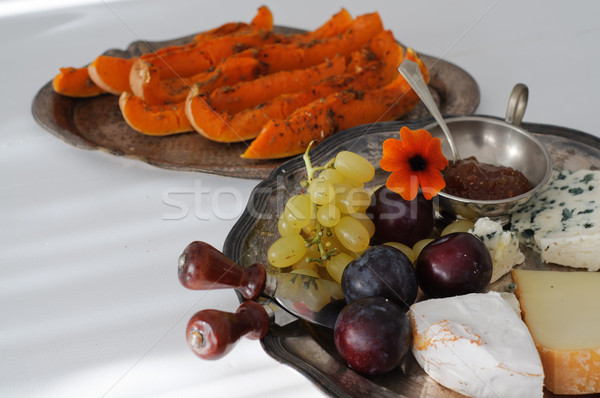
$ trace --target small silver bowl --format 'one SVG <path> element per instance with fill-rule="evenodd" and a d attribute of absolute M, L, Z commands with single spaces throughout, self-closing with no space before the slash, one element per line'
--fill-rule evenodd
<path fill-rule="evenodd" d="M 524 114 L 528 93 L 526 85 L 518 84 L 511 93 L 505 121 L 492 118 L 476 116 L 464 116 L 444 119 L 448 126 L 460 155 L 463 159 L 474 155 L 479 162 L 495 165 L 510 167 L 523 173 L 534 186 L 530 191 L 512 198 L 497 200 L 473 200 L 451 195 L 444 192 L 439 193 L 439 209 L 442 214 L 452 213 L 463 218 L 472 219 L 483 217 L 489 217 L 504 223 L 508 221 L 511 213 L 518 207 L 526 202 L 549 181 L 552 173 L 552 161 L 550 153 L 541 141 L 518 126 Z M 450 147 L 438 123 L 432 123 L 423 128 L 442 141 L 442 150 L 447 159 L 453 159 Z"/>

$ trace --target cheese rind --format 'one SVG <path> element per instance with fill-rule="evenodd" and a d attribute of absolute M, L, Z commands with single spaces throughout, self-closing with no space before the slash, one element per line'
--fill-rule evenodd
<path fill-rule="evenodd" d="M 574 172 L 564 171 L 554 171 L 550 182 L 533 197 L 527 204 L 512 215 L 511 222 L 511 229 L 518 233 L 520 239 L 526 244 L 539 251 L 542 259 L 546 262 L 580 268 L 585 268 L 591 271 L 600 270 L 600 193 L 600 170 L 579 170 Z"/>
<path fill-rule="evenodd" d="M 413 304 L 410 311 L 413 327 L 413 340 L 412 351 L 415 358 L 428 375 L 444 386 L 467 396 L 484 398 L 489 397 L 542 397 L 544 374 L 538 353 L 527 328 L 521 319 L 499 293 L 491 292 L 486 294 L 478 293 L 439 299 L 432 299 Z"/>
<path fill-rule="evenodd" d="M 524 320 L 530 330 L 540 355 L 546 376 L 545 383 L 547 389 L 557 394 L 583 394 L 600 393 L 600 273 L 517 270 L 513 270 L 512 275 L 516 285 L 516 294 L 521 305 Z"/>
<path fill-rule="evenodd" d="M 519 247 L 519 240 L 515 233 L 511 231 L 504 231 L 501 224 L 486 217 L 477 220 L 473 228 L 469 232 L 479 238 L 487 248 L 492 258 L 493 266 L 493 271 L 490 283 L 496 282 L 499 278 L 511 271 L 514 266 L 523 263 L 525 258 Z"/>

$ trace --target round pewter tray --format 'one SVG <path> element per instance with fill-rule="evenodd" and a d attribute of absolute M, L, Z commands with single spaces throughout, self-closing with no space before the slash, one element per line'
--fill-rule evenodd
<path fill-rule="evenodd" d="M 35 120 L 44 128 L 62 140 L 80 149 L 101 150 L 116 156 L 123 156 L 136 159 L 158 167 L 183 171 L 195 171 L 241 178 L 266 179 L 272 170 L 288 159 L 262 160 L 241 159 L 240 155 L 248 148 L 249 142 L 228 144 L 211 141 L 194 132 L 160 137 L 144 135 L 130 128 L 124 120 L 118 106 L 118 96 L 106 94 L 90 98 L 71 98 L 54 93 L 51 80 L 39 90 L 33 101 L 32 110 Z M 457 66 L 434 57 L 420 54 L 430 71 L 430 90 L 445 115 L 468 115 L 473 113 L 478 106 L 480 97 L 478 85 L 469 74 Z M 165 46 L 186 44 L 191 41 L 194 35 L 161 42 L 146 42 L 138 41 L 130 44 L 126 50 L 108 50 L 105 55 L 127 58 L 138 56 Z M 425 107 L 420 105 L 404 116 L 403 120 L 415 120 L 429 116 Z M 273 30 L 283 34 L 298 33 L 302 30 L 278 26 Z"/>
<path fill-rule="evenodd" d="M 363 376 L 346 367 L 336 353 L 331 330 L 292 318 L 293 322 L 274 325 L 261 341 L 264 350 L 275 359 L 296 369 L 329 395 L 336 397 L 463 397 L 446 388 L 429 378 L 410 354 L 404 366 L 386 374 L 374 377 Z M 299 156 L 277 167 L 268 179 L 260 183 L 252 192 L 246 209 L 226 239 L 223 252 L 244 267 L 256 262 L 267 264 L 266 252 L 271 243 L 277 239 L 277 221 L 279 213 L 288 197 L 299 192 L 301 188 L 299 182 L 305 172 L 303 160 Z M 377 170 L 375 177 L 367 188 L 384 184 L 388 174 L 378 167 L 382 152 L 382 144 L 385 139 L 398 136 L 400 127 L 406 125 L 413 129 L 420 128 L 431 122 L 431 119 L 405 123 L 392 122 L 356 127 L 329 138 L 311 151 L 311 162 L 316 166 L 324 164 L 342 149 L 356 152 L 370 160 Z M 552 156 L 555 169 L 573 170 L 580 169 L 600 169 L 600 138 L 570 129 L 548 125 L 523 123 L 521 127 L 535 135 L 546 145 Z M 525 249 L 526 261 L 521 267 L 529 269 L 567 269 L 543 263 L 535 252 Z M 508 274 L 490 286 L 492 290 L 502 291 L 513 281 Z M 544 398 L 555 397 L 551 392 L 544 390 Z"/>

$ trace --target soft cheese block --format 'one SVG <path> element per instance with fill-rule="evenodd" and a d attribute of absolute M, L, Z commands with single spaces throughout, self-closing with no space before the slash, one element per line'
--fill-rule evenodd
<path fill-rule="evenodd" d="M 514 266 L 523 263 L 525 258 L 519 247 L 519 240 L 515 233 L 511 231 L 505 231 L 500 223 L 485 217 L 477 220 L 474 225 L 473 229 L 469 230 L 470 233 L 476 236 L 484 243 L 491 255 L 493 264 L 493 271 L 490 283 L 494 282 L 504 275 L 510 272 Z"/>
<path fill-rule="evenodd" d="M 516 294 L 521 306 L 524 320 L 530 330 L 540 355 L 546 376 L 545 383 L 547 389 L 557 394 L 583 394 L 600 393 L 600 273 L 516 270 L 511 272 L 516 285 Z"/>
<path fill-rule="evenodd" d="M 410 311 L 413 328 L 413 341 L 412 352 L 417 361 L 429 376 L 444 386 L 467 396 L 480 398 L 491 397 L 531 398 L 543 396 L 543 368 L 537 351 L 531 336 L 525 324 L 509 304 L 496 292 L 484 293 L 476 293 L 440 299 L 431 299 L 413 304 Z"/>
<path fill-rule="evenodd" d="M 600 170 L 579 170 L 574 172 L 566 171 L 554 171 L 551 181 L 531 199 L 523 208 L 518 210 L 511 218 L 512 228 L 526 244 L 538 250 L 545 262 L 587 269 L 591 271 L 596 271 L 600 269 L 600 213 Z"/>

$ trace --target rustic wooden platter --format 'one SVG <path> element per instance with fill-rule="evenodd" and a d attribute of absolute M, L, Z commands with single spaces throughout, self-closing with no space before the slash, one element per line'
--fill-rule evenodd
<path fill-rule="evenodd" d="M 373 377 L 363 376 L 345 366 L 336 353 L 331 330 L 298 320 L 290 323 L 286 320 L 279 326 L 273 326 L 261 342 L 265 351 L 277 360 L 294 368 L 311 380 L 326 393 L 335 397 L 409 397 L 431 398 L 462 397 L 464 396 L 447 389 L 429 377 L 410 354 L 404 366 L 384 375 Z M 223 252 L 245 267 L 257 262 L 268 266 L 267 249 L 278 238 L 277 219 L 288 197 L 301 191 L 299 182 L 305 173 L 304 161 L 298 157 L 278 166 L 267 180 L 259 183 L 251 195 L 246 209 L 226 239 Z M 376 168 L 375 178 L 369 183 L 367 188 L 384 184 L 388 174 L 378 167 L 382 152 L 382 144 L 385 139 L 397 136 L 401 125 L 407 125 L 413 129 L 423 127 L 432 120 L 411 122 L 390 122 L 356 127 L 326 140 L 311 152 L 311 160 L 314 166 L 323 165 L 341 150 L 349 150 L 368 158 Z M 600 169 L 600 138 L 570 129 L 546 125 L 523 123 L 521 127 L 535 135 L 546 145 L 552 156 L 555 169 L 571 170 L 584 169 Z M 566 267 L 545 264 L 534 251 L 523 248 L 526 259 L 520 267 L 528 269 L 552 269 L 573 270 Z M 489 286 L 491 290 L 502 291 L 509 287 L 512 277 L 508 274 Z M 556 397 L 551 392 L 544 390 L 544 398 Z"/>
<path fill-rule="evenodd" d="M 101 150 L 116 156 L 122 156 L 139 160 L 161 168 L 185 171 L 194 171 L 250 179 L 264 179 L 278 166 L 287 159 L 260 161 L 239 158 L 250 143 L 225 144 L 213 142 L 194 132 L 164 137 L 147 136 L 133 130 L 125 122 L 119 110 L 117 96 L 107 94 L 96 97 L 82 99 L 65 97 L 54 92 L 50 81 L 40 89 L 33 101 L 32 110 L 35 120 L 48 131 L 68 143 L 78 148 L 90 150 Z M 427 55 L 421 55 L 431 74 L 430 90 L 445 115 L 470 115 L 476 110 L 480 98 L 478 85 L 468 73 L 456 65 Z M 183 44 L 191 41 L 194 35 L 161 42 L 148 42 L 138 41 L 130 44 L 126 50 L 109 50 L 104 54 L 128 58 L 166 46 Z M 429 113 L 424 106 L 420 105 L 404 117 L 405 120 L 415 120 L 428 117 Z M 301 30 L 278 26 L 274 30 L 281 33 L 296 33 Z"/>

